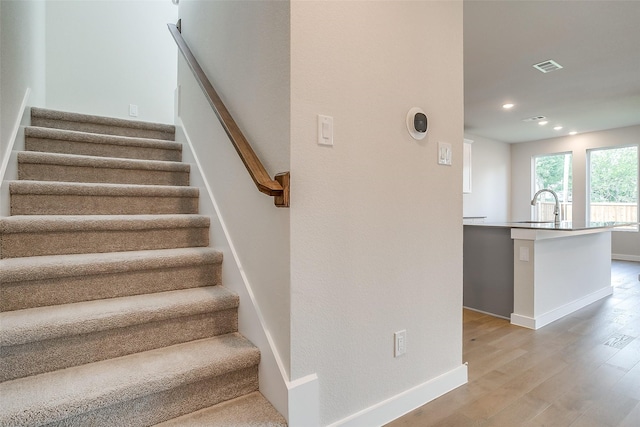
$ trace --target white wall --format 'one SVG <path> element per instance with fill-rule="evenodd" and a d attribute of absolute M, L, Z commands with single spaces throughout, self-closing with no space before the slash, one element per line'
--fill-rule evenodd
<path fill-rule="evenodd" d="M 533 193 L 532 176 L 532 157 L 540 155 L 564 152 L 573 152 L 573 222 L 584 222 L 586 218 L 587 182 L 587 150 L 596 148 L 638 144 L 640 140 L 640 126 L 628 127 L 537 141 L 515 144 L 511 146 L 512 160 L 512 216 L 514 220 L 525 220 L 530 218 L 531 207 L 530 202 Z M 612 252 L 616 258 L 640 261 L 640 232 L 629 232 L 613 231 L 612 236 Z"/>
<path fill-rule="evenodd" d="M 182 0 L 179 5 L 183 36 L 245 135 L 271 175 L 289 170 L 289 2 L 203 1 Z M 185 64 L 180 60 L 179 72 L 180 100 L 179 115 L 194 145 L 195 153 L 202 161 L 204 174 L 220 209 L 221 220 L 226 226 L 231 243 L 236 249 L 240 269 L 245 276 L 278 352 L 286 380 L 289 374 L 290 325 L 289 284 L 289 209 L 276 208 L 272 198 L 258 192 L 249 175 Z M 232 288 L 245 285 L 241 283 L 225 282 L 225 286 Z M 224 264 L 235 262 L 232 257 L 227 257 Z"/>
<path fill-rule="evenodd" d="M 462 363 L 462 171 L 463 103 L 462 2 L 291 2 L 291 161 L 292 191 L 291 222 L 291 373 L 293 380 L 316 372 L 319 379 L 321 425 L 342 421 L 351 425 L 381 425 L 392 412 L 379 412 L 400 394 L 460 368 Z M 415 105 L 424 109 L 431 125 L 428 136 L 418 143 L 409 136 L 405 124 L 406 113 Z M 316 145 L 317 114 L 334 116 L 335 146 L 329 147 Z M 438 140 L 453 145 L 453 166 L 438 166 L 436 150 Z M 393 355 L 393 333 L 403 329 L 407 330 L 407 354 L 396 359 Z"/>
<path fill-rule="evenodd" d="M 16 178 L 16 165 L 10 160 L 11 150 L 20 149 L 20 132 L 16 132 L 21 123 L 27 106 L 43 106 L 45 102 L 45 18 L 46 6 L 44 1 L 13 1 L 1 0 L 0 27 L 0 176 L 0 180 Z M 8 191 L 3 184 L 0 190 L 0 216 L 8 214 Z M 28 110 L 25 118 L 28 120 Z"/>
<path fill-rule="evenodd" d="M 165 24 L 177 22 L 178 8 L 168 0 L 90 1 L 48 1 L 46 22 L 47 98 L 47 108 L 124 118 L 129 118 L 129 104 L 138 105 L 139 111 L 138 120 L 168 123 L 173 123 L 174 92 L 177 77 L 177 57 L 175 44 Z"/>
<path fill-rule="evenodd" d="M 44 105 L 45 99 L 45 1 L 12 1 L 2 0 L 0 47 L 1 51 L 0 72 L 0 109 L 2 113 L 0 121 L 0 155 L 4 156 L 14 125 L 19 122 L 23 112 L 20 108 L 27 89 L 31 89 L 30 105 Z"/>
<path fill-rule="evenodd" d="M 475 135 L 465 134 L 465 138 L 473 140 L 472 147 L 472 193 L 463 194 L 463 216 L 486 216 L 486 222 L 504 222 L 510 220 L 511 198 L 511 145 L 506 143 L 492 140 Z"/>

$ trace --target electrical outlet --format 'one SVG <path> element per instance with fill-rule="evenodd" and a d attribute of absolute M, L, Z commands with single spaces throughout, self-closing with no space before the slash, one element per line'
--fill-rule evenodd
<path fill-rule="evenodd" d="M 394 357 L 398 357 L 406 353 L 406 330 L 402 330 L 394 333 Z"/>
<path fill-rule="evenodd" d="M 129 115 L 133 117 L 137 117 L 138 115 L 138 106 L 133 104 L 130 104 L 129 107 Z"/>

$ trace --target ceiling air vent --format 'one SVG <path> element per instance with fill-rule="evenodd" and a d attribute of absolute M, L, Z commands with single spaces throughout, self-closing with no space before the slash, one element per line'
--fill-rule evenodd
<path fill-rule="evenodd" d="M 546 119 L 546 117 L 544 116 L 535 116 L 529 118 L 523 119 L 523 121 L 528 122 L 536 122 L 541 121 Z"/>
<path fill-rule="evenodd" d="M 563 68 L 561 65 L 556 62 L 552 60 L 548 60 L 534 65 L 532 66 L 537 69 L 543 73 L 547 73 Z"/>

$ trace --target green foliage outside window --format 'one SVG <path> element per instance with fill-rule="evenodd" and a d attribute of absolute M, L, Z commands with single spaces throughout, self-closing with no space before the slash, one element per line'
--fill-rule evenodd
<path fill-rule="evenodd" d="M 535 190 L 546 189 L 551 189 L 557 193 L 560 201 L 567 202 L 572 200 L 572 165 L 570 153 L 557 154 L 541 156 L 535 158 Z M 545 199 L 550 199 L 551 196 L 545 196 Z"/>
<path fill-rule="evenodd" d="M 590 202 L 595 203 L 637 203 L 638 197 L 638 147 L 632 146 L 619 148 L 596 150 L 590 151 Z"/>

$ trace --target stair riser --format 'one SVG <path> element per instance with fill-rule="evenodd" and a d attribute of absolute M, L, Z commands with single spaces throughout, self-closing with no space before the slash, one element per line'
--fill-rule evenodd
<path fill-rule="evenodd" d="M 170 197 L 116 196 L 55 195 L 12 194 L 11 199 L 11 215 L 118 215 L 141 214 L 196 214 L 198 210 L 198 197 Z"/>
<path fill-rule="evenodd" d="M 165 391 L 145 396 L 48 424 L 48 427 L 105 425 L 114 426 L 148 426 L 231 399 L 256 391 L 258 387 L 258 370 L 255 366 L 246 369 L 207 379 Z"/>
<path fill-rule="evenodd" d="M 85 132 L 102 134 L 157 139 L 174 141 L 175 134 L 156 130 L 140 129 L 125 127 L 121 127 L 96 123 L 78 122 L 50 119 L 39 117 L 32 117 L 31 124 L 33 126 Z"/>
<path fill-rule="evenodd" d="M 133 271 L 123 273 L 94 275 L 86 275 L 40 280 L 5 283 L 0 286 L 0 312 L 54 305 L 159 292 L 200 287 L 221 285 L 222 264 L 203 264 L 169 268 L 160 270 L 156 269 Z"/>
<path fill-rule="evenodd" d="M 18 233 L 6 233 L 0 236 L 0 258 L 10 258 L 31 256 L 113 252 L 160 249 L 195 247 L 203 247 L 208 246 L 209 242 L 208 228 L 172 228 L 166 229 L 92 231 L 77 230 L 73 231 Z"/>
<path fill-rule="evenodd" d="M 93 333 L 6 347 L 1 348 L 0 371 L 0 381 L 9 380 L 121 356 L 195 340 L 229 333 L 237 331 L 237 312 L 235 308 L 214 312 L 182 317 Z"/>
<path fill-rule="evenodd" d="M 20 162 L 18 169 L 18 179 L 23 180 L 101 183 L 126 184 L 161 185 L 189 186 L 189 172 L 133 169 L 104 168 L 47 164 L 27 163 Z"/>
<path fill-rule="evenodd" d="M 25 141 L 25 150 L 30 151 L 93 156 L 147 160 L 174 161 L 181 161 L 182 153 L 178 150 L 174 150 L 155 148 L 149 148 L 134 146 L 118 145 L 72 141 L 48 139 L 27 137 Z"/>

